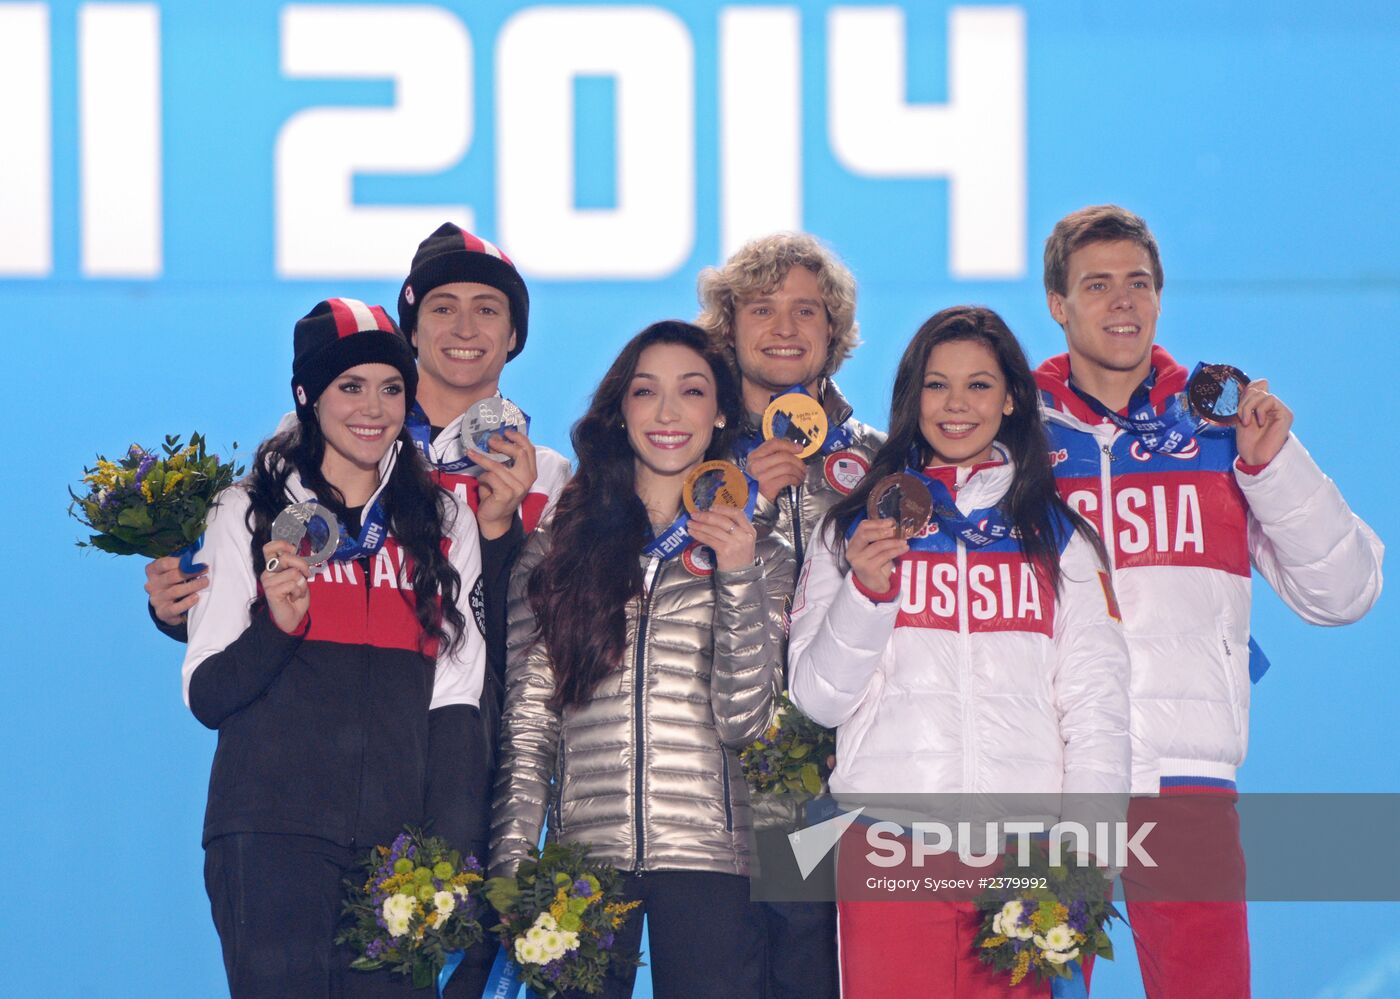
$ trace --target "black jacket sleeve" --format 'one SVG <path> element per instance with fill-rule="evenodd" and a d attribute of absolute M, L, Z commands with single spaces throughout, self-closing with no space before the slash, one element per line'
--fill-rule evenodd
<path fill-rule="evenodd" d="M 241 635 L 222 650 L 208 656 L 194 669 L 189 682 L 189 705 L 197 719 L 208 728 L 216 729 L 230 716 L 249 705 L 267 689 L 291 659 L 300 644 L 308 621 L 297 634 L 284 633 L 271 618 L 264 604 L 253 609 L 250 622 Z"/>
<path fill-rule="evenodd" d="M 479 710 L 472 705 L 452 704 L 429 711 L 428 782 L 425 809 L 425 825 L 430 835 L 442 837 L 450 845 L 473 855 L 485 865 L 494 767 L 494 747 L 488 738 Z"/>
<path fill-rule="evenodd" d="M 520 518 L 517 513 L 508 532 L 495 540 L 481 540 L 482 574 L 484 588 L 485 628 L 484 636 L 487 650 L 487 666 L 480 704 L 485 733 L 494 748 L 498 737 L 500 716 L 503 708 L 505 685 L 506 609 L 511 570 L 524 544 L 525 536 Z"/>
<path fill-rule="evenodd" d="M 188 643 L 188 627 L 187 622 L 183 620 L 177 625 L 169 625 L 156 616 L 153 606 L 148 601 L 148 614 L 158 631 L 177 642 Z"/>

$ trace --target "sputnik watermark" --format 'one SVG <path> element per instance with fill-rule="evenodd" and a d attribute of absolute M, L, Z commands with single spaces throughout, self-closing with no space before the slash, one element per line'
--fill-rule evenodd
<path fill-rule="evenodd" d="M 1068 863 L 1125 868 L 1131 861 L 1142 867 L 1158 867 L 1143 843 L 1158 823 L 1095 822 L 1092 829 L 1079 822 L 1063 821 L 1048 825 L 1039 821 L 1009 820 L 985 823 L 918 821 L 906 826 L 892 821 L 875 821 L 864 824 L 867 849 L 863 860 L 878 868 L 918 866 L 930 858 L 955 854 L 963 864 L 976 868 L 992 866 L 1010 853 L 1013 844 L 1018 867 L 1030 866 L 1032 846 L 1039 840 L 1048 840 L 1049 862 L 1053 867 Z M 802 878 L 806 879 L 864 811 L 862 807 L 789 834 L 788 839 Z"/>

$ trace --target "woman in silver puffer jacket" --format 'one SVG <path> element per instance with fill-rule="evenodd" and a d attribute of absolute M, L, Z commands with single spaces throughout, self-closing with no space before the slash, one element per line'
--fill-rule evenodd
<path fill-rule="evenodd" d="M 634 946 L 648 916 L 652 981 L 657 998 L 761 995 L 761 967 L 744 927 L 748 896 L 750 809 L 737 752 L 765 730 L 780 680 L 792 553 L 776 535 L 760 540 L 742 510 L 719 506 L 687 517 L 681 508 L 685 476 L 706 458 L 727 455 L 742 412 L 735 377 L 701 329 L 671 320 L 647 328 L 627 345 L 609 370 L 571 436 L 580 466 L 562 494 L 552 520 L 533 534 L 517 564 L 511 585 L 506 702 L 492 828 L 491 873 L 509 874 L 537 841 L 552 797 L 551 836 L 590 847 L 593 856 L 622 870 L 628 897 L 643 902 L 620 932 L 617 946 Z M 634 970 L 607 981 L 607 996 L 630 996 Z"/>

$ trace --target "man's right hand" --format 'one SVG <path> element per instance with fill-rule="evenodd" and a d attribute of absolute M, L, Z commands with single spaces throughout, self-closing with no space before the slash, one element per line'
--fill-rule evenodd
<path fill-rule="evenodd" d="M 199 599 L 199 592 L 208 586 L 207 569 L 202 568 L 197 574 L 190 576 L 181 571 L 178 557 L 170 556 L 157 559 L 147 564 L 145 571 L 147 579 L 145 586 L 154 613 L 158 620 L 171 627 L 176 627 L 183 623 L 188 611 Z"/>
<path fill-rule="evenodd" d="M 746 466 L 747 474 L 758 482 L 760 493 L 771 502 L 787 487 L 800 485 L 806 478 L 806 465 L 799 456 L 801 449 L 796 443 L 785 439 L 774 438 L 763 442 L 750 453 Z"/>

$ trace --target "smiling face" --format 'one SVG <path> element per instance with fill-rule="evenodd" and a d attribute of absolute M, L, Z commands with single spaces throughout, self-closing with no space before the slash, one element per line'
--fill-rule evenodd
<path fill-rule="evenodd" d="M 933 451 L 936 464 L 969 466 L 988 459 L 1004 416 L 1009 416 L 1014 409 L 1004 375 L 992 349 L 978 339 L 962 339 L 942 342 L 931 349 L 925 368 L 920 404 L 919 428 L 924 439 Z"/>
<path fill-rule="evenodd" d="M 1151 365 L 1151 351 L 1161 307 L 1148 250 L 1134 241 L 1091 242 L 1074 251 L 1068 259 L 1065 294 L 1050 291 L 1046 297 L 1052 315 L 1065 330 L 1072 371 L 1088 390 L 1105 379 L 1130 380 L 1135 385 L 1148 375 Z"/>
<path fill-rule="evenodd" d="M 744 385 L 746 402 L 754 409 L 749 386 L 759 389 L 757 411 L 761 411 L 768 401 L 767 396 L 799 384 L 813 393 L 827 360 L 832 334 L 827 312 L 816 275 L 804 266 L 792 266 L 779 286 L 771 292 L 737 304 L 734 319 L 734 343 L 737 362 Z"/>
<path fill-rule="evenodd" d="M 683 476 L 703 459 L 710 443 L 719 413 L 714 378 L 707 361 L 691 348 L 677 344 L 655 344 L 642 351 L 622 404 L 622 413 L 629 442 L 633 450 L 639 491 L 648 478 Z"/>
<path fill-rule="evenodd" d="M 379 462 L 399 434 L 405 419 L 404 378 L 397 368 L 385 363 L 366 363 L 349 368 L 334 379 L 316 401 L 314 408 L 326 446 L 321 470 L 328 481 L 344 489 L 351 480 L 362 479 L 366 472 L 377 476 Z"/>
<path fill-rule="evenodd" d="M 418 310 L 418 325 L 411 338 L 417 349 L 420 378 L 419 395 L 432 423 L 439 422 L 431 407 L 439 403 L 447 409 L 445 423 L 471 403 L 494 393 L 507 357 L 516 341 L 506 294 L 491 286 L 473 282 L 454 282 L 434 287 L 424 298 Z"/>

